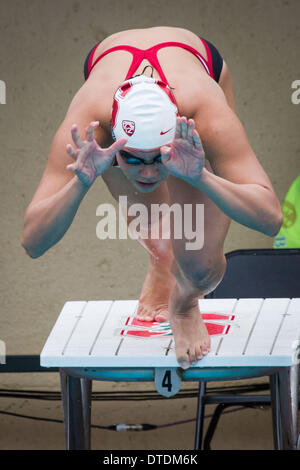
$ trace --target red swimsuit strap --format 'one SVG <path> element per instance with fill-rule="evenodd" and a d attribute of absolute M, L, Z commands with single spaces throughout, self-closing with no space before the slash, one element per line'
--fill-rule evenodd
<path fill-rule="evenodd" d="M 168 83 L 163 71 L 160 65 L 157 57 L 157 53 L 161 48 L 170 47 L 179 47 L 183 49 L 187 50 L 197 57 L 200 61 L 204 67 L 207 73 L 214 78 L 212 67 L 212 61 L 210 51 L 206 44 L 202 39 L 202 41 L 205 46 L 207 52 L 208 60 L 207 62 L 204 57 L 197 50 L 190 46 L 186 44 L 178 42 L 166 42 L 158 44 L 150 48 L 145 51 L 147 53 L 147 57 L 146 57 L 149 61 L 157 70 L 162 79 L 166 83 Z"/>
<path fill-rule="evenodd" d="M 139 66 L 143 59 L 147 59 L 157 71 L 164 82 L 168 84 L 168 82 L 158 60 L 157 55 L 158 50 L 165 47 L 179 47 L 187 50 L 195 55 L 201 62 L 208 74 L 214 78 L 212 67 L 212 60 L 210 50 L 206 43 L 202 40 L 207 52 L 208 61 L 195 49 L 186 44 L 178 42 L 166 42 L 158 44 L 148 49 L 144 50 L 128 45 L 119 45 L 107 50 L 98 57 L 92 66 L 91 65 L 94 53 L 98 45 L 95 47 L 90 56 L 88 66 L 88 76 L 97 63 L 107 54 L 115 51 L 124 50 L 129 52 L 133 55 L 133 59 L 125 79 L 126 80 L 132 76 Z"/>
<path fill-rule="evenodd" d="M 208 58 L 206 62 L 209 68 L 210 74 L 214 80 L 215 78 L 215 77 L 213 69 L 213 65 L 211 49 L 210 48 L 206 42 L 206 41 L 199 37 L 199 38 L 204 46 L 206 51 L 207 57 Z M 199 55 L 201 55 L 198 51 L 197 53 Z M 204 60 L 205 60 L 202 55 L 203 61 Z"/>
<path fill-rule="evenodd" d="M 94 52 L 98 45 L 97 45 L 93 51 L 89 59 L 88 68 L 88 77 L 91 71 L 95 66 L 103 57 L 112 52 L 123 50 L 130 52 L 133 56 L 133 58 L 129 71 L 131 71 L 134 67 L 134 71 L 136 70 L 142 61 L 144 57 L 143 58 L 144 54 L 145 51 L 128 45 L 120 45 L 109 49 L 100 55 L 93 64 L 91 67 L 91 63 L 93 59 Z M 127 74 L 127 75 L 126 79 L 132 76 Z"/>

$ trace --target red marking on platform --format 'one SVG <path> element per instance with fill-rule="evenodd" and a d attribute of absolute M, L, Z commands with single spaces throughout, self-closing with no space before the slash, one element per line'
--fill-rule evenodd
<path fill-rule="evenodd" d="M 206 327 L 208 332 L 210 336 L 215 335 L 224 334 L 225 325 L 217 324 L 206 322 L 203 323 L 207 326 Z"/>
<path fill-rule="evenodd" d="M 125 323 L 125 327 L 129 322 L 131 317 L 128 317 Z M 124 335 L 124 331 L 126 330 L 122 330 L 120 334 L 123 336 Z"/>
<path fill-rule="evenodd" d="M 229 315 L 225 314 L 215 313 L 201 313 L 203 320 L 207 319 L 214 320 L 227 320 L 229 319 Z"/>
<path fill-rule="evenodd" d="M 150 322 L 140 320 L 135 317 L 127 317 L 125 324 L 126 325 L 138 326 L 143 327 L 148 329 L 146 330 L 122 330 L 121 333 L 122 336 L 132 336 L 148 338 L 151 337 L 164 336 L 168 336 L 168 329 L 166 325 L 162 325 L 162 323 L 154 321 Z M 231 325 L 226 325 L 227 320 L 233 321 L 235 317 L 234 315 L 225 314 L 219 313 L 201 313 L 203 319 L 207 329 L 210 336 L 223 334 L 226 335 L 229 333 Z M 213 323 L 208 320 L 224 321 L 224 324 Z M 152 328 L 159 328 L 161 325 L 161 331 L 151 331 Z"/>
<path fill-rule="evenodd" d="M 151 337 L 164 336 L 168 336 L 165 332 L 152 332 L 148 330 L 129 330 L 126 332 L 124 332 L 123 336 L 131 336 L 148 338 Z M 172 335 L 168 335 L 170 336 Z"/>

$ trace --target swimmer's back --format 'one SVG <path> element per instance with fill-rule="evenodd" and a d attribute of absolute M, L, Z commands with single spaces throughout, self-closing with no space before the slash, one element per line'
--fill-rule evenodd
<path fill-rule="evenodd" d="M 200 52 L 204 59 L 208 60 L 206 48 L 200 38 L 195 34 L 185 29 L 169 27 L 153 27 L 155 28 L 140 29 L 123 31 L 112 35 L 103 40 L 96 48 L 92 57 L 91 66 L 96 63 L 83 87 L 88 89 L 99 102 L 99 120 L 104 128 L 109 132 L 111 106 L 114 93 L 120 84 L 125 78 L 132 62 L 132 53 L 122 50 L 112 52 L 104 56 L 97 62 L 100 55 L 111 48 L 122 45 L 127 45 L 142 49 L 147 49 L 159 43 L 170 42 L 178 42 L 186 44 Z M 165 47 L 158 51 L 157 57 L 161 67 L 175 95 L 180 115 L 184 115 L 189 118 L 196 114 L 202 95 L 215 94 L 220 99 L 224 99 L 221 88 L 208 74 L 201 62 L 192 54 L 188 51 L 179 47 Z M 141 74 L 145 66 L 150 64 L 144 59 L 133 74 Z M 161 78 L 158 72 L 154 70 L 153 77 Z M 223 68 L 227 68 L 225 62 Z M 221 79 L 224 74 L 222 70 Z"/>

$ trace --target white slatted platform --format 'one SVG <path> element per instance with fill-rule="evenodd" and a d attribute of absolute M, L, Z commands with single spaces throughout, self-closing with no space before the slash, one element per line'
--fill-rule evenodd
<path fill-rule="evenodd" d="M 137 300 L 126 300 L 122 301 L 82 301 L 66 302 L 48 338 L 40 356 L 42 367 L 97 367 L 101 368 L 142 367 L 162 367 L 167 368 L 178 367 L 175 354 L 173 337 L 168 323 L 159 323 L 139 322 L 134 317 L 138 304 Z M 211 336 L 211 352 L 194 366 L 198 368 L 217 367 L 287 367 L 299 363 L 300 331 L 300 298 L 292 299 L 285 298 L 281 299 L 199 299 L 200 310 Z"/>

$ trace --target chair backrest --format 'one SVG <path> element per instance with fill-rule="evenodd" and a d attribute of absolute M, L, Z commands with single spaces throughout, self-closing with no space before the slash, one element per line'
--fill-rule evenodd
<path fill-rule="evenodd" d="M 243 250 L 236 250 L 226 254 L 227 268 L 222 281 L 213 292 L 206 296 L 206 298 L 277 298 L 281 297 L 293 298 L 300 297 L 300 249 L 245 249 Z"/>

